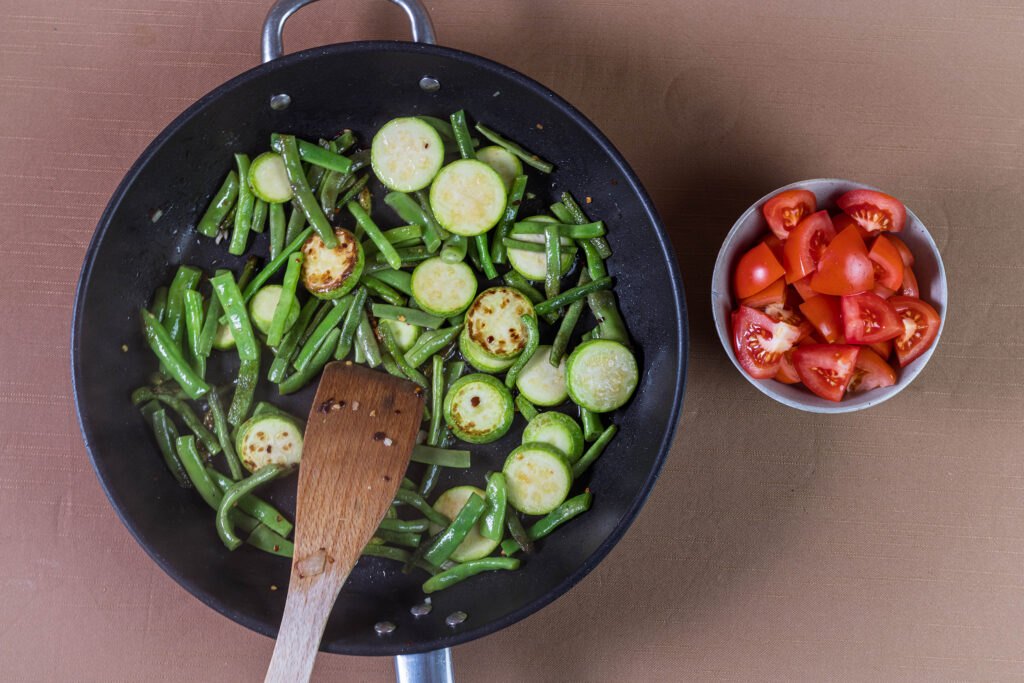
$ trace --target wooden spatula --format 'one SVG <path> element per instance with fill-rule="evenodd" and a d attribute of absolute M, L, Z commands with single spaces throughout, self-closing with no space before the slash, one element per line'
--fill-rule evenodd
<path fill-rule="evenodd" d="M 343 583 L 392 502 L 407 467 L 423 413 L 422 391 L 414 384 L 382 372 L 334 361 L 325 367 L 309 416 L 299 472 L 293 560 L 285 609 L 266 682 L 308 681 L 324 629 Z"/>

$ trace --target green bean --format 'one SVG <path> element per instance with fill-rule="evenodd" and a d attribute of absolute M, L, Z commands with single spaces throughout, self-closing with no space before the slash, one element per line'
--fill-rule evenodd
<path fill-rule="evenodd" d="M 271 382 L 278 383 L 284 380 L 288 370 L 291 366 L 292 358 L 299 348 L 299 340 L 320 306 L 321 300 L 311 297 L 303 306 L 297 319 L 280 344 L 277 348 L 277 352 L 268 372 L 268 378 Z"/>
<path fill-rule="evenodd" d="M 464 110 L 460 110 L 450 115 L 453 135 L 461 155 L 463 159 L 476 159 L 471 136 L 468 127 Z"/>
<path fill-rule="evenodd" d="M 401 545 L 412 548 L 419 548 L 421 540 L 419 534 L 412 532 L 401 532 L 382 528 L 375 529 L 374 535 L 384 541 L 390 543 L 397 545 Z"/>
<path fill-rule="evenodd" d="M 428 531 L 429 527 L 429 520 L 425 518 L 407 521 L 396 519 L 383 519 L 379 525 L 379 529 L 409 533 L 423 533 Z"/>
<path fill-rule="evenodd" d="M 265 525 L 261 524 L 253 529 L 245 542 L 265 552 L 289 558 L 293 556 L 294 548 L 293 543 Z"/>
<path fill-rule="evenodd" d="M 550 173 L 554 168 L 553 164 L 546 161 L 526 150 L 516 143 L 504 138 L 494 131 L 479 123 L 474 126 L 482 135 L 492 142 L 504 148 L 508 151 L 516 156 L 529 165 L 545 173 Z"/>
<path fill-rule="evenodd" d="M 192 369 L 183 356 L 181 351 L 173 341 L 167 331 L 151 313 L 144 308 L 139 310 L 142 317 L 144 330 L 147 341 L 152 350 L 190 398 L 197 399 L 209 390 L 209 385 Z"/>
<path fill-rule="evenodd" d="M 262 199 L 256 198 L 254 203 L 251 227 L 251 232 L 260 233 L 264 232 L 266 226 L 268 215 L 268 202 Z"/>
<path fill-rule="evenodd" d="M 503 264 L 507 261 L 507 251 L 504 239 L 508 237 L 515 221 L 526 188 L 527 176 L 520 175 L 515 178 L 508 194 L 505 210 L 495 230 L 495 238 L 492 243 L 491 254 L 491 259 L 494 263 Z"/>
<path fill-rule="evenodd" d="M 298 339 L 298 348 L 302 348 L 320 325 L 329 313 L 333 310 L 335 305 L 334 300 L 321 300 L 313 298 L 320 304 L 312 318 L 307 324 Z"/>
<path fill-rule="evenodd" d="M 467 450 L 460 450 L 436 447 L 422 444 L 417 444 L 413 449 L 411 460 L 420 463 L 460 469 L 470 468 L 471 464 L 471 452 Z M 441 411 L 432 409 L 432 415 Z"/>
<path fill-rule="evenodd" d="M 444 262 L 453 264 L 465 260 L 468 247 L 468 239 L 464 236 L 455 234 L 451 234 L 444 242 L 440 252 L 440 257 Z"/>
<path fill-rule="evenodd" d="M 376 273 L 366 276 L 361 279 L 361 283 L 370 291 L 378 297 L 391 304 L 397 306 L 404 306 L 408 303 L 408 299 L 399 292 L 386 283 L 376 277 Z M 399 271 L 389 271 L 392 272 L 401 272 Z"/>
<path fill-rule="evenodd" d="M 411 277 L 411 272 L 386 269 L 372 274 L 374 278 L 383 282 L 406 295 L 412 296 Z"/>
<path fill-rule="evenodd" d="M 227 462 L 233 480 L 239 480 L 243 474 L 241 465 L 235 451 L 233 441 L 226 416 L 218 394 L 215 390 L 209 393 L 208 400 L 210 411 L 213 417 L 216 435 Z"/>
<path fill-rule="evenodd" d="M 260 259 L 256 256 L 252 254 L 247 260 L 242 272 L 237 281 L 237 285 L 239 289 L 244 291 L 247 287 L 249 283 L 253 278 Z M 231 272 L 224 270 L 217 270 L 214 275 L 219 275 L 223 272 Z"/>
<path fill-rule="evenodd" d="M 318 197 L 321 209 L 329 218 L 337 212 L 338 198 L 342 190 L 355 180 L 351 173 L 341 173 L 337 171 L 329 171 L 325 176 L 322 181 L 319 188 Z"/>
<path fill-rule="evenodd" d="M 509 506 L 506 510 L 505 523 L 508 530 L 512 537 L 511 542 L 525 553 L 530 555 L 534 550 L 534 546 L 517 513 Z M 512 553 L 505 549 L 507 541 L 501 545 L 502 551 L 505 555 L 511 555 Z"/>
<path fill-rule="evenodd" d="M 440 240 L 446 240 L 450 233 L 440 226 L 434 214 L 430 205 L 429 196 L 424 190 L 417 190 L 414 194 L 416 199 L 422 210 L 426 221 L 425 230 L 433 230 Z"/>
<path fill-rule="evenodd" d="M 537 540 L 551 533 L 554 529 L 589 509 L 592 503 L 593 495 L 589 492 L 585 492 L 565 501 L 552 511 L 529 527 L 526 531 L 532 540 Z"/>
<path fill-rule="evenodd" d="M 529 242 L 517 239 L 513 237 L 503 237 L 502 241 L 506 248 L 506 250 L 511 249 L 530 252 L 540 253 L 545 252 L 545 247 L 543 243 Z"/>
<path fill-rule="evenodd" d="M 355 331 L 359 321 L 359 313 L 363 310 L 368 294 L 367 288 L 360 286 L 354 293 L 352 302 L 345 316 L 334 355 L 334 360 L 341 360 L 347 356 L 352 347 Z"/>
<path fill-rule="evenodd" d="M 206 471 L 195 444 L 195 437 L 191 435 L 176 438 L 176 451 L 195 489 L 207 504 L 212 508 L 217 509 L 223 497 L 221 491 L 213 482 Z"/>
<path fill-rule="evenodd" d="M 202 327 L 203 327 L 203 312 L 202 297 L 196 290 L 191 289 L 184 291 L 185 317 L 185 324 L 188 342 L 187 347 L 190 354 L 191 364 L 197 375 L 205 379 L 206 359 L 200 352 Z"/>
<path fill-rule="evenodd" d="M 272 505 L 252 494 L 246 494 L 237 501 L 237 508 L 262 523 L 276 533 L 284 537 L 288 536 L 293 529 L 293 525 Z M 206 466 L 207 473 L 222 491 L 226 492 L 235 482 L 210 466 Z"/>
<path fill-rule="evenodd" d="M 604 277 L 590 282 L 586 284 L 569 289 L 558 295 L 550 298 L 536 305 L 535 310 L 538 315 L 543 315 L 557 310 L 563 306 L 571 303 L 584 297 L 593 292 L 601 290 L 608 289 L 612 284 L 612 279 L 609 275 Z"/>
<path fill-rule="evenodd" d="M 421 478 L 421 482 L 418 488 L 419 493 L 424 496 L 428 496 L 436 486 L 440 479 L 442 469 L 439 465 L 431 464 L 426 467 Z"/>
<path fill-rule="evenodd" d="M 519 374 L 536 351 L 539 343 L 539 331 L 537 321 L 532 315 L 522 315 L 521 318 L 526 328 L 526 343 L 524 349 L 516 359 L 512 366 L 508 369 L 505 380 L 505 384 L 507 388 L 512 389 L 515 385 L 516 380 Z"/>
<path fill-rule="evenodd" d="M 412 480 L 407 477 L 403 477 L 402 481 L 400 483 L 400 487 L 409 490 L 416 490 L 416 485 Z M 389 508 L 389 510 L 395 509 L 398 504 L 397 502 L 393 502 L 393 503 Z"/>
<path fill-rule="evenodd" d="M 425 246 L 421 245 L 412 246 L 395 247 L 395 253 L 399 260 L 400 265 L 405 265 L 415 263 L 426 260 L 434 256 Z M 387 256 L 382 253 L 377 253 L 374 258 L 379 263 L 387 263 Z"/>
<path fill-rule="evenodd" d="M 461 324 L 455 327 L 445 328 L 437 331 L 437 335 L 417 348 L 416 345 L 406 353 L 406 358 L 410 365 L 417 368 L 421 366 L 428 358 L 442 350 L 457 339 L 462 328 Z"/>
<path fill-rule="evenodd" d="M 579 225 L 589 224 L 589 221 L 576 201 L 568 191 L 562 193 L 561 198 L 565 211 L 572 219 L 572 221 Z M 607 241 L 603 236 L 596 236 L 586 240 L 598 251 L 602 258 L 606 259 L 610 257 L 612 253 Z"/>
<path fill-rule="evenodd" d="M 445 373 L 445 394 L 449 390 L 453 383 L 459 379 L 464 371 L 466 364 L 464 361 L 451 361 L 446 364 Z"/>
<path fill-rule="evenodd" d="M 496 278 L 498 274 L 492 261 L 488 244 L 486 233 L 475 236 L 477 250 L 482 264 L 485 277 L 489 280 Z"/>
<path fill-rule="evenodd" d="M 485 509 L 479 523 L 479 533 L 484 537 L 496 541 L 500 541 L 504 533 L 504 523 L 507 505 L 507 490 L 505 478 L 502 472 L 494 472 L 489 476 L 485 494 Z"/>
<path fill-rule="evenodd" d="M 419 494 L 415 491 L 400 487 L 395 494 L 395 504 L 402 503 L 408 504 L 415 508 L 422 513 L 432 522 L 445 528 L 451 521 L 444 515 L 436 510 Z"/>
<path fill-rule="evenodd" d="M 217 437 L 205 427 L 203 423 L 188 404 L 176 396 L 162 392 L 155 392 L 149 387 L 140 387 L 133 392 L 131 398 L 133 404 L 137 405 L 152 400 L 157 400 L 174 410 L 182 419 L 185 424 L 202 442 L 208 452 L 214 455 L 221 451 Z"/>
<path fill-rule="evenodd" d="M 352 305 L 354 298 L 353 294 L 348 294 L 339 299 L 331 301 L 333 306 L 307 340 L 293 362 L 293 367 L 300 372 L 304 370 L 332 331 L 340 324 Z M 331 347 L 332 356 L 337 347 Z"/>
<path fill-rule="evenodd" d="M 571 224 L 575 223 L 572 213 L 569 212 L 564 203 L 560 202 L 556 202 L 548 207 L 553 216 L 562 224 Z"/>
<path fill-rule="evenodd" d="M 240 180 L 237 204 L 232 235 L 228 248 L 229 254 L 240 255 L 244 253 L 249 232 L 251 228 L 255 198 L 250 188 L 247 180 L 250 163 L 249 157 L 244 154 L 234 154 Z"/>
<path fill-rule="evenodd" d="M 422 557 L 435 566 L 439 566 L 448 559 L 473 528 L 483 512 L 484 508 L 484 499 L 473 492 L 469 497 L 455 518 L 448 523 L 443 531 L 435 537 L 434 541 Z"/>
<path fill-rule="evenodd" d="M 337 340 L 340 335 L 340 329 L 334 328 L 303 371 L 297 371 L 278 385 L 279 393 L 284 396 L 299 390 L 316 377 L 331 358 L 336 347 Z"/>
<path fill-rule="evenodd" d="M 431 372 L 431 393 L 432 405 L 430 425 L 427 434 L 427 448 L 438 446 L 441 441 L 444 422 L 443 417 L 443 400 L 445 392 L 444 381 L 444 359 L 440 356 L 433 354 Z M 438 465 L 443 464 L 434 459 L 428 460 L 419 460 L 432 465 Z M 413 456 L 415 459 L 415 446 Z"/>
<path fill-rule="evenodd" d="M 395 247 L 420 244 L 423 233 L 423 229 L 420 225 L 410 224 L 382 231 L 381 236 Z M 366 240 L 361 245 L 366 256 L 377 255 L 379 251 L 377 244 L 371 240 Z"/>
<path fill-rule="evenodd" d="M 241 359 L 238 377 L 236 381 L 235 392 L 227 416 L 228 422 L 236 427 L 247 419 L 254 396 L 255 390 L 258 380 L 260 365 L 260 358 L 253 359 Z"/>
<path fill-rule="evenodd" d="M 421 310 L 405 307 L 374 303 L 371 307 L 374 316 L 378 318 L 397 320 L 429 329 L 436 329 L 440 327 L 446 322 L 445 318 L 427 313 Z"/>
<path fill-rule="evenodd" d="M 229 513 L 241 498 L 259 486 L 274 479 L 284 471 L 285 466 L 276 464 L 269 464 L 263 466 L 259 471 L 233 484 L 223 494 L 217 509 L 215 524 L 219 536 L 229 550 L 234 550 L 242 544 L 242 540 L 234 534 L 233 525 L 229 517 Z"/>
<path fill-rule="evenodd" d="M 427 389 L 429 385 L 425 376 L 409 364 L 405 357 L 405 355 L 398 346 L 390 327 L 386 325 L 379 325 L 377 331 L 381 337 L 388 354 L 393 358 L 403 373 L 411 380 L 422 388 Z"/>
<path fill-rule="evenodd" d="M 305 229 L 308 225 L 305 216 L 294 200 L 290 202 L 292 209 L 287 221 L 283 243 L 291 243 L 301 231 Z"/>
<path fill-rule="evenodd" d="M 450 120 L 445 120 L 430 116 L 416 116 L 436 129 L 440 135 L 445 146 L 445 152 L 458 152 L 458 146 L 455 140 L 455 134 Z M 470 138 L 470 142 L 475 149 L 479 144 L 478 138 Z"/>
<path fill-rule="evenodd" d="M 420 225 L 423 227 L 423 241 L 428 250 L 432 253 L 437 252 L 441 244 L 441 240 L 431 222 L 427 220 L 423 210 L 415 200 L 406 193 L 394 191 L 385 196 L 384 202 L 394 210 L 404 222 Z"/>
<path fill-rule="evenodd" d="M 556 224 L 549 224 L 544 229 L 544 240 L 546 269 L 545 280 L 545 293 L 548 298 L 554 297 L 559 293 L 561 278 L 562 258 L 561 241 Z"/>
<path fill-rule="evenodd" d="M 239 192 L 239 178 L 235 171 L 231 170 L 227 175 L 221 187 L 214 195 L 207 209 L 196 225 L 197 231 L 208 237 L 216 237 L 220 225 L 234 205 Z"/>
<path fill-rule="evenodd" d="M 364 174 L 355 180 L 354 184 L 347 190 L 345 194 L 339 198 L 336 204 L 337 207 L 345 206 L 350 201 L 354 199 L 357 195 L 361 195 L 369 179 L 369 174 Z M 340 211 L 340 209 L 336 209 L 336 211 Z"/>
<path fill-rule="evenodd" d="M 177 453 L 175 443 L 179 435 L 173 421 L 168 417 L 166 409 L 161 408 L 153 413 L 151 423 L 159 449 L 168 468 L 179 485 L 186 488 L 191 487 L 191 482 Z"/>
<path fill-rule="evenodd" d="M 290 135 L 280 135 L 280 152 L 284 160 L 286 170 L 293 192 L 293 198 L 294 202 L 309 223 L 316 231 L 328 249 L 334 249 L 338 244 L 336 235 L 325 215 L 321 210 L 307 180 L 303 172 L 295 137 Z M 326 154 L 331 154 L 319 148 L 315 148 Z"/>
<path fill-rule="evenodd" d="M 409 561 L 411 557 L 411 553 L 405 550 L 375 543 L 369 543 L 363 549 L 361 555 L 370 556 L 382 557 L 404 563 Z"/>
<path fill-rule="evenodd" d="M 259 360 L 259 347 L 252 328 L 248 315 L 245 301 L 231 273 L 222 273 L 211 279 L 211 283 L 227 315 L 239 357 L 243 360 Z"/>
<path fill-rule="evenodd" d="M 167 303 L 168 292 L 169 288 L 166 286 L 160 286 L 155 290 L 149 310 L 162 324 L 165 320 Z"/>
<path fill-rule="evenodd" d="M 176 346 L 180 347 L 185 332 L 184 309 L 184 292 L 190 289 L 194 289 L 198 282 L 202 272 L 193 266 L 181 265 L 177 270 L 168 291 L 165 320 L 164 326 Z"/>
<path fill-rule="evenodd" d="M 518 394 L 515 399 L 515 403 L 519 411 L 528 422 L 538 415 L 539 411 L 534 407 L 532 403 L 521 394 Z"/>
<path fill-rule="evenodd" d="M 600 236 L 605 234 L 604 224 L 600 221 L 582 224 L 570 223 L 556 223 L 528 220 L 515 223 L 512 235 L 544 234 L 547 229 L 554 227 L 560 237 L 581 240 Z"/>
<path fill-rule="evenodd" d="M 530 300 L 535 306 L 543 302 L 545 297 L 538 290 L 533 287 L 527 279 L 515 270 L 510 270 L 503 275 L 503 278 L 507 284 L 520 292 Z M 557 312 L 551 312 L 545 315 L 541 315 L 550 325 L 557 321 Z"/>
<path fill-rule="evenodd" d="M 403 372 L 394 359 L 395 358 L 388 353 L 383 353 L 381 358 L 384 369 L 390 374 L 402 379 L 407 379 L 407 375 Z"/>
<path fill-rule="evenodd" d="M 356 143 L 355 133 L 349 129 L 345 129 L 333 140 L 335 147 L 335 152 L 339 154 L 343 154 Z"/>
<path fill-rule="evenodd" d="M 211 296 L 207 310 L 203 326 L 200 336 L 199 345 L 197 351 L 205 357 L 209 357 L 212 352 L 213 342 L 219 326 L 219 319 L 223 310 L 219 300 L 216 296 Z"/>
<path fill-rule="evenodd" d="M 572 466 L 573 477 L 577 478 L 598 458 L 617 431 L 617 426 L 613 424 L 607 427 L 581 457 Z"/>
<path fill-rule="evenodd" d="M 580 417 L 584 434 L 584 438 L 586 442 L 593 442 L 603 433 L 604 429 L 601 423 L 599 415 L 579 405 L 580 413 Z"/>
<path fill-rule="evenodd" d="M 272 322 L 267 335 L 267 345 L 274 347 L 279 345 L 285 332 L 285 327 L 288 318 L 296 301 L 296 291 L 305 254 L 300 250 L 289 257 L 279 298 L 272 318 Z"/>
<path fill-rule="evenodd" d="M 271 134 L 271 149 L 283 155 L 288 145 L 288 137 L 296 144 L 298 159 L 322 168 L 345 173 L 349 171 L 352 165 L 352 161 L 346 157 L 331 151 L 313 143 L 287 135 Z"/>
<path fill-rule="evenodd" d="M 393 245 L 388 241 L 374 222 L 363 208 L 354 201 L 349 201 L 346 205 L 349 211 L 377 247 L 385 260 L 393 269 L 397 270 L 401 268 L 401 260 Z"/>
<path fill-rule="evenodd" d="M 424 593 L 432 593 L 449 587 L 454 584 L 467 578 L 486 571 L 495 570 L 516 570 L 519 566 L 519 560 L 514 558 L 490 557 L 463 563 L 435 575 L 423 583 L 422 588 Z"/>
<path fill-rule="evenodd" d="M 578 322 L 585 300 L 579 299 L 569 306 L 552 343 L 549 355 L 549 362 L 551 366 L 557 368 L 565 354 L 572 335 Z M 590 277 L 586 270 L 583 270 L 578 281 L 578 285 L 583 285 L 590 281 Z"/>
<path fill-rule="evenodd" d="M 361 351 L 368 366 L 374 368 L 382 363 L 382 356 L 368 317 L 364 308 L 360 313 L 360 321 L 356 330 L 356 335 L 357 351 Z"/>

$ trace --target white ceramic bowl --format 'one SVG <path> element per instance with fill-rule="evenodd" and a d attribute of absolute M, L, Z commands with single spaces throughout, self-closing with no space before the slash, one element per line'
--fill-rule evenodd
<path fill-rule="evenodd" d="M 904 368 L 897 368 L 898 380 L 893 386 L 846 395 L 840 402 L 829 401 L 814 394 L 801 384 L 787 385 L 773 379 L 763 380 L 752 379 L 739 365 L 732 343 L 730 313 L 739 306 L 732 291 L 731 275 L 739 258 L 770 231 L 761 211 L 765 201 L 783 191 L 794 189 L 804 189 L 815 193 L 819 210 L 826 209 L 834 214 L 838 209 L 835 202 L 838 197 L 853 189 L 878 189 L 848 180 L 826 178 L 802 181 L 781 187 L 764 196 L 748 208 L 735 223 L 723 242 L 715 266 L 712 279 L 712 308 L 715 325 L 723 347 L 739 373 L 763 393 L 788 406 L 815 413 L 841 413 L 864 409 L 885 401 L 906 387 L 924 368 L 938 344 L 945 323 L 947 306 L 947 285 L 944 267 L 936 244 L 918 217 L 908 207 L 906 226 L 897 236 L 907 244 L 915 258 L 913 270 L 919 285 L 921 298 L 933 306 L 942 318 L 938 336 L 927 351 Z"/>

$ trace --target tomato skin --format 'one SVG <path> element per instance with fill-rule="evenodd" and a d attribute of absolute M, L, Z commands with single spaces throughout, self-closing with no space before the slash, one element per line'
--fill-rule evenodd
<path fill-rule="evenodd" d="M 874 241 L 869 252 L 869 257 L 873 263 L 876 286 L 881 286 L 894 291 L 900 289 L 903 279 L 905 265 L 898 249 L 885 235 L 879 235 Z"/>
<path fill-rule="evenodd" d="M 775 376 L 783 354 L 796 343 L 800 335 L 796 328 L 787 323 L 774 320 L 763 312 L 746 306 L 741 306 L 733 314 L 733 344 L 737 359 L 744 370 L 754 379 L 769 379 Z"/>
<path fill-rule="evenodd" d="M 785 299 L 785 285 L 784 278 L 780 277 L 764 289 L 748 297 L 741 299 L 740 303 L 749 307 L 762 309 L 772 304 L 782 304 Z"/>
<path fill-rule="evenodd" d="M 921 355 L 933 344 L 938 335 L 941 319 L 939 315 L 931 305 L 918 298 L 905 296 L 894 296 L 888 300 L 903 322 L 904 330 L 902 334 L 894 339 L 894 346 L 900 366 L 904 367 Z"/>
<path fill-rule="evenodd" d="M 763 214 L 772 232 L 781 240 L 786 240 L 790 232 L 805 217 L 817 211 L 817 202 L 816 197 L 811 191 L 797 189 L 786 191 L 772 197 L 762 207 Z"/>
<path fill-rule="evenodd" d="M 899 253 L 903 262 L 906 267 L 912 267 L 914 264 L 914 258 L 913 254 L 907 245 L 899 238 L 889 233 L 885 233 L 884 237 L 895 246 Z"/>
<path fill-rule="evenodd" d="M 789 237 L 783 244 L 783 262 L 786 272 L 786 282 L 791 283 L 801 279 L 815 271 L 825 249 L 835 237 L 836 233 L 827 211 L 818 211 L 804 218 L 790 233 Z"/>
<path fill-rule="evenodd" d="M 900 295 L 918 298 L 920 297 L 919 287 L 916 277 L 910 267 L 906 267 L 904 270 L 904 277 L 901 289 L 899 291 Z"/>
<path fill-rule="evenodd" d="M 887 360 L 891 354 L 893 346 L 893 341 L 891 340 L 881 341 L 863 345 L 869 348 L 884 360 Z"/>
<path fill-rule="evenodd" d="M 858 294 L 841 297 L 841 309 L 845 338 L 848 343 L 867 344 L 889 340 L 899 336 L 903 331 L 903 325 L 894 307 L 885 299 L 871 292 L 864 292 Z"/>
<path fill-rule="evenodd" d="M 901 232 L 906 222 L 906 208 L 899 200 L 891 196 L 873 190 L 857 189 L 846 193 L 837 199 L 837 205 L 870 233 L 886 231 L 891 232 Z"/>
<path fill-rule="evenodd" d="M 765 243 L 760 243 L 742 256 L 737 265 L 734 274 L 734 285 L 736 296 L 742 299 L 756 294 L 781 277 L 785 274 L 785 270 L 772 253 L 770 248 Z"/>
<path fill-rule="evenodd" d="M 773 233 L 768 233 L 761 241 L 771 250 L 773 254 L 781 264 L 783 261 L 783 241 Z"/>
<path fill-rule="evenodd" d="M 778 322 L 784 322 L 795 328 L 798 332 L 798 336 L 795 343 L 801 341 L 810 335 L 814 331 L 814 327 L 797 311 L 795 306 L 791 308 L 785 303 L 773 303 L 765 307 L 763 311 L 767 316 Z"/>
<path fill-rule="evenodd" d="M 810 282 L 812 288 L 819 293 L 837 296 L 853 294 L 871 289 L 874 284 L 874 269 L 863 241 L 855 229 L 851 226 L 840 232 L 824 251 Z"/>
<path fill-rule="evenodd" d="M 798 347 L 794 352 L 793 357 L 797 372 L 801 380 L 811 391 L 825 399 L 838 402 L 842 397 L 854 373 L 856 361 L 862 347 L 857 346 L 841 344 L 823 344 Z"/>
<path fill-rule="evenodd" d="M 806 277 L 791 283 L 793 288 L 804 301 L 819 295 L 810 285 L 810 277 Z"/>
<path fill-rule="evenodd" d="M 832 343 L 842 340 L 843 328 L 840 298 L 827 295 L 818 295 L 807 300 L 799 306 L 801 312 L 827 343 Z"/>
<path fill-rule="evenodd" d="M 856 360 L 854 372 L 847 387 L 847 393 L 867 391 L 876 388 L 891 386 L 897 382 L 897 372 L 885 360 L 873 351 L 871 347 L 866 346 L 861 348 Z"/>

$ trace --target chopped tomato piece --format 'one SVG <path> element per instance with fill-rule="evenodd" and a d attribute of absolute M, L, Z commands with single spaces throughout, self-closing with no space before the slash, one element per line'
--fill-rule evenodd
<path fill-rule="evenodd" d="M 886 340 L 884 341 L 871 343 L 865 345 L 877 354 L 883 359 L 888 359 L 891 354 L 893 346 L 893 340 Z"/>
<path fill-rule="evenodd" d="M 887 233 L 883 236 L 894 245 L 897 249 L 905 266 L 910 267 L 914 265 L 914 258 L 913 254 L 907 245 L 899 238 L 889 233 Z"/>
<path fill-rule="evenodd" d="M 734 285 L 737 297 L 744 298 L 754 295 L 784 275 L 785 271 L 766 244 L 760 243 L 741 257 L 734 273 Z"/>
<path fill-rule="evenodd" d="M 887 299 L 893 295 L 897 291 L 888 288 L 881 285 L 876 282 L 874 286 L 870 291 L 884 299 Z"/>
<path fill-rule="evenodd" d="M 847 387 L 847 392 L 853 393 L 882 387 L 893 386 L 897 380 L 897 372 L 885 360 L 873 351 L 871 347 L 862 347 L 857 358 L 853 375 Z"/>
<path fill-rule="evenodd" d="M 846 193 L 837 199 L 837 205 L 870 233 L 883 232 L 901 232 L 906 220 L 906 208 L 898 199 L 874 190 L 858 189 Z"/>
<path fill-rule="evenodd" d="M 783 247 L 783 262 L 786 272 L 786 283 L 795 282 L 814 272 L 828 244 L 835 238 L 836 234 L 827 211 L 819 211 L 804 218 L 791 232 Z"/>
<path fill-rule="evenodd" d="M 910 267 L 906 267 L 904 270 L 904 277 L 902 286 L 899 292 L 902 296 L 919 297 L 920 293 L 918 283 L 916 277 Z"/>
<path fill-rule="evenodd" d="M 937 337 L 941 321 L 940 317 L 931 305 L 917 298 L 905 296 L 894 296 L 889 301 L 901 319 L 904 327 L 902 334 L 893 341 L 899 363 L 902 368 L 918 357 L 931 347 Z"/>
<path fill-rule="evenodd" d="M 782 304 L 785 299 L 785 285 L 784 278 L 780 277 L 766 288 L 748 297 L 741 299 L 740 304 L 755 308 L 763 309 L 771 304 Z"/>
<path fill-rule="evenodd" d="M 866 246 L 855 229 L 848 227 L 835 237 L 822 254 L 816 271 L 813 275 L 810 282 L 812 288 L 819 293 L 840 296 L 870 290 L 874 284 L 874 270 Z"/>
<path fill-rule="evenodd" d="M 796 371 L 795 365 L 792 358 L 793 353 L 797 347 L 794 347 L 785 352 L 782 356 L 779 367 L 773 378 L 785 384 L 795 384 L 800 382 L 800 378 Z"/>
<path fill-rule="evenodd" d="M 850 343 L 867 344 L 892 339 L 903 333 L 903 326 L 894 307 L 881 297 L 871 292 L 864 292 L 855 295 L 843 296 L 841 300 L 841 310 L 846 341 Z"/>
<path fill-rule="evenodd" d="M 833 225 L 837 233 L 842 231 L 851 226 L 855 228 L 865 242 L 873 237 L 873 234 L 864 229 L 859 223 L 847 214 L 841 212 L 832 216 Z"/>
<path fill-rule="evenodd" d="M 815 196 L 811 191 L 795 189 L 786 191 L 774 196 L 765 203 L 762 210 L 770 229 L 781 240 L 786 240 L 791 230 L 796 227 L 803 218 L 817 211 L 817 201 Z"/>
<path fill-rule="evenodd" d="M 843 338 L 843 327 L 841 313 L 840 298 L 828 295 L 818 295 L 807 300 L 799 306 L 801 312 L 814 327 L 826 342 L 831 343 L 839 341 Z"/>
<path fill-rule="evenodd" d="M 766 315 L 776 321 L 784 322 L 796 328 L 799 333 L 798 342 L 807 337 L 814 331 L 814 327 L 796 310 L 796 306 L 790 306 L 786 303 L 775 303 L 767 306 L 763 309 Z"/>
<path fill-rule="evenodd" d="M 804 384 L 814 393 L 828 400 L 840 401 L 853 375 L 857 357 L 862 347 L 842 344 L 822 344 L 797 347 L 794 352 L 793 358 L 797 373 Z"/>
<path fill-rule="evenodd" d="M 816 296 L 820 295 L 810 287 L 810 276 L 809 276 L 791 283 L 794 289 L 804 301 Z"/>
<path fill-rule="evenodd" d="M 761 241 L 771 250 L 773 254 L 781 264 L 783 261 L 783 241 L 773 233 L 769 233 Z"/>
<path fill-rule="evenodd" d="M 754 379 L 768 379 L 774 377 L 781 361 L 781 356 L 796 343 L 800 335 L 797 329 L 787 323 L 774 320 L 763 312 L 746 306 L 741 306 L 733 315 L 733 344 L 740 365 Z"/>
<path fill-rule="evenodd" d="M 873 263 L 875 284 L 893 291 L 898 290 L 902 284 L 905 265 L 898 249 L 885 235 L 879 235 L 875 240 L 869 252 L 869 257 Z"/>

